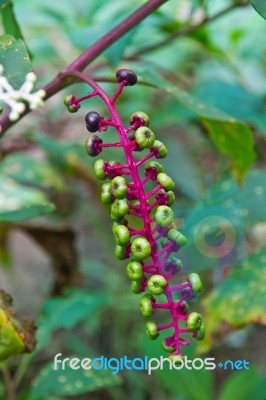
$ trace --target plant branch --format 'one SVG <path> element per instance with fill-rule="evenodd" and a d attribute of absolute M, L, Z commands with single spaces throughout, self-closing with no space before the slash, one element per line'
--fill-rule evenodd
<path fill-rule="evenodd" d="M 142 6 L 104 35 L 68 66 L 56 76 L 53 80 L 43 87 L 46 93 L 45 101 L 46 100 L 67 86 L 72 83 L 72 79 L 62 81 L 59 76 L 61 72 L 77 71 L 81 71 L 100 55 L 100 54 L 142 21 L 153 12 L 166 2 L 168 0 L 149 0 Z M 6 115 L 2 118 L 1 125 L 2 129 L 0 133 L 0 139 L 6 130 L 19 120 L 14 122 L 10 121 L 8 115 Z M 23 114 L 22 113 L 19 119 L 31 111 L 27 108 Z"/>
<path fill-rule="evenodd" d="M 172 34 L 165 39 L 159 42 L 149 46 L 145 47 L 134 53 L 126 59 L 134 60 L 140 56 L 145 54 L 156 50 L 169 44 L 179 37 L 185 36 L 190 34 L 202 27 L 216 20 L 229 13 L 233 10 L 240 7 L 244 7 L 250 4 L 248 0 L 245 0 L 241 2 L 240 1 L 233 4 L 227 7 L 215 14 L 211 16 L 206 16 L 198 23 L 194 25 L 189 25 L 182 28 Z"/>

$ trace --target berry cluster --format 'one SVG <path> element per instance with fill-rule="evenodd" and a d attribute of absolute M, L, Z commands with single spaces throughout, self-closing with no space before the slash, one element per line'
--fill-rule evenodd
<path fill-rule="evenodd" d="M 90 84 L 94 91 L 79 99 L 69 95 L 65 100 L 68 110 L 74 112 L 79 110 L 81 101 L 98 95 L 105 103 L 110 113 L 110 118 L 106 119 L 95 111 L 88 112 L 85 118 L 86 128 L 90 133 L 85 142 L 85 147 L 88 154 L 93 157 L 98 156 L 105 147 L 112 147 L 121 148 L 125 156 L 125 163 L 97 159 L 94 168 L 97 179 L 104 181 L 101 192 L 101 200 L 110 207 L 115 243 L 115 254 L 119 260 L 128 259 L 126 272 L 130 280 L 132 292 L 138 294 L 148 291 L 140 300 L 140 310 L 144 317 L 151 318 L 157 309 L 168 310 L 172 321 L 164 325 L 159 325 L 153 320 L 149 320 L 146 324 L 146 331 L 150 339 L 157 339 L 161 331 L 171 329 L 173 333 L 162 341 L 164 350 L 170 353 L 170 357 L 178 358 L 182 357 L 181 346 L 189 345 L 189 339 L 185 336 L 190 332 L 195 339 L 202 340 L 205 334 L 205 328 L 200 314 L 196 312 L 189 313 L 189 306 L 187 302 L 196 297 L 202 291 L 202 283 L 197 273 L 191 273 L 185 282 L 170 285 L 171 278 L 183 269 L 182 261 L 173 254 L 186 244 L 186 238 L 176 227 L 174 223 L 174 214 L 171 208 L 175 200 L 173 190 L 175 185 L 173 180 L 165 173 L 162 166 L 157 160 L 164 158 L 167 154 L 167 149 L 161 141 L 157 140 L 154 133 L 149 127 L 149 117 L 144 113 L 139 111 L 134 113 L 130 118 L 130 127 L 124 127 L 114 104 L 125 86 L 134 86 L 137 82 L 137 77 L 134 72 L 124 69 L 119 69 L 116 74 L 118 89 L 112 98 L 91 78 L 84 77 L 84 81 Z M 109 126 L 114 127 L 118 134 L 119 141 L 114 143 L 106 143 L 95 132 L 105 132 Z M 137 227 L 132 227 L 132 216 L 138 219 Z M 155 296 L 166 295 L 166 301 L 159 301 Z M 136 159 L 136 155 L 143 151 L 144 157 Z M 76 75 L 81 79 L 81 74 Z"/>

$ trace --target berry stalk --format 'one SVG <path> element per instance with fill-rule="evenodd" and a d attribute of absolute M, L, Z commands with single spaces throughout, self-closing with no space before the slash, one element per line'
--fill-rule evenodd
<path fill-rule="evenodd" d="M 93 91 L 82 98 L 78 99 L 71 95 L 64 100 L 69 112 L 75 112 L 79 110 L 81 102 L 97 95 L 103 100 L 110 114 L 109 120 L 94 111 L 87 112 L 85 119 L 87 130 L 93 134 L 88 136 L 85 143 L 86 150 L 89 155 L 94 157 L 100 154 L 104 148 L 113 147 L 120 148 L 124 153 L 126 161 L 123 165 L 117 162 L 98 159 L 95 164 L 94 171 L 99 180 L 108 180 L 102 186 L 101 200 L 111 206 L 111 217 L 114 221 L 113 231 L 116 244 L 115 253 L 118 259 L 130 259 L 126 269 L 131 285 L 132 292 L 137 294 L 148 291 L 141 299 L 140 306 L 143 316 L 148 317 L 154 314 L 157 308 L 166 309 L 170 314 L 170 322 L 163 325 L 157 325 L 152 319 L 146 323 L 146 330 L 150 339 L 155 340 L 163 330 L 173 330 L 173 334 L 163 340 L 163 348 L 174 357 L 182 357 L 181 346 L 186 346 L 189 340 L 181 336 L 190 332 L 198 341 L 204 338 L 205 330 L 201 315 L 195 312 L 189 313 L 189 307 L 186 301 L 193 299 L 203 289 L 198 274 L 191 273 L 186 281 L 180 284 L 171 285 L 171 278 L 182 269 L 182 262 L 171 254 L 177 252 L 181 246 L 186 245 L 186 237 L 176 229 L 174 222 L 174 214 L 170 206 L 174 203 L 174 181 L 164 172 L 161 164 L 155 160 L 166 157 L 167 150 L 163 143 L 157 140 L 154 133 L 149 127 L 149 117 L 144 113 L 139 111 L 130 116 L 130 127 L 125 127 L 120 117 L 115 104 L 125 87 L 136 85 L 137 77 L 133 71 L 121 69 L 115 73 L 119 88 L 111 98 L 92 78 L 88 77 L 77 71 L 64 73 L 61 77 L 74 77 L 89 84 Z M 106 131 L 110 126 L 116 129 L 119 141 L 115 143 L 104 143 L 102 138 L 93 133 L 97 132 L 102 133 Z M 143 227 L 135 230 L 128 222 L 127 215 L 135 217 L 142 221 Z M 134 154 L 142 151 L 147 152 L 140 161 L 136 161 Z M 166 303 L 157 303 L 155 297 L 164 294 L 166 298 Z M 145 186 L 150 182 L 156 186 L 147 193 Z M 175 301 L 173 297 L 174 292 L 179 292 L 179 300 Z M 140 177 L 144 165 L 145 178 Z"/>

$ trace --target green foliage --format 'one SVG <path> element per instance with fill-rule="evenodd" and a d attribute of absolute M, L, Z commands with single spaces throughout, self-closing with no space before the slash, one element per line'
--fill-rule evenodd
<path fill-rule="evenodd" d="M 251 0 L 251 4 L 258 13 L 265 19 L 266 19 L 266 5 L 264 1 L 262 0 Z"/>
<path fill-rule="evenodd" d="M 15 16 L 13 8 L 13 2 L 9 0 L 3 0 L 0 4 L 0 11 L 2 15 L 3 24 L 5 31 L 5 33 L 13 36 L 14 38 L 19 39 L 19 38 L 23 39 L 23 36 L 18 23 Z"/>
<path fill-rule="evenodd" d="M 222 330 L 222 327 L 229 329 L 234 329 L 252 323 L 265 321 L 266 315 L 266 302 L 265 298 L 266 282 L 266 247 L 262 251 L 257 254 L 252 255 L 249 260 L 245 262 L 241 265 L 234 268 L 228 273 L 226 278 L 203 302 L 206 314 L 205 318 L 207 330 L 206 338 L 202 344 L 201 349 L 205 351 L 209 350 L 213 342 L 215 335 Z"/>
<path fill-rule="evenodd" d="M 25 186 L 17 183 L 13 180 L 8 178 L 1 174 L 0 179 L 0 221 L 10 222 L 28 219 L 45 214 L 50 213 L 54 211 L 54 207 L 48 200 L 44 194 L 40 191 L 35 189 L 29 188 L 25 191 Z"/>
<path fill-rule="evenodd" d="M 4 74 L 10 82 L 14 88 L 18 88 L 21 86 L 25 79 L 26 74 L 32 70 L 32 68 L 28 53 L 25 45 L 22 39 L 16 39 L 11 35 L 4 35 L 0 37 L 0 63 L 4 68 Z"/>

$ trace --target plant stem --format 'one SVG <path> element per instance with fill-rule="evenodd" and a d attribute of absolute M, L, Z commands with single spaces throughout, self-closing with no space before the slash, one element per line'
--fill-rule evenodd
<path fill-rule="evenodd" d="M 5 388 L 5 395 L 6 400 L 15 400 L 15 392 L 9 369 L 7 365 L 5 365 L 1 367 L 1 368 L 3 375 L 4 384 Z"/>
<path fill-rule="evenodd" d="M 100 55 L 100 54 L 137 25 L 153 12 L 166 2 L 168 0 L 149 0 L 142 6 L 104 35 L 90 47 L 68 66 L 59 73 L 53 80 L 43 87 L 46 93 L 45 101 L 46 100 L 73 82 L 71 78 L 67 80 L 62 80 L 60 77 L 60 73 L 74 71 L 81 71 Z M 14 122 L 10 121 L 8 115 L 5 115 L 2 119 L 0 137 L 1 138 L 6 130 L 21 119 L 25 115 L 31 111 L 27 108 L 17 121 Z"/>

